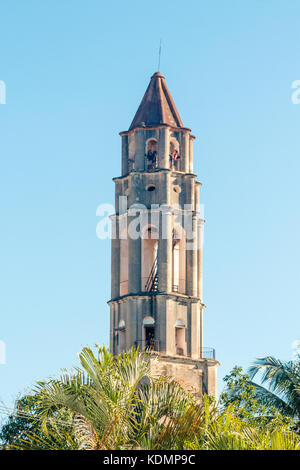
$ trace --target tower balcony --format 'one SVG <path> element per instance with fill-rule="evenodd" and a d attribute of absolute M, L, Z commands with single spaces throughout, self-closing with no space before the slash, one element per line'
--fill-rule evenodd
<path fill-rule="evenodd" d="M 156 171 L 161 170 L 161 169 L 158 165 L 157 157 L 156 156 L 153 160 L 147 157 L 147 154 L 145 154 L 144 163 L 139 169 L 139 171 L 155 172 Z M 184 166 L 184 162 L 182 161 L 180 156 L 178 160 L 173 160 L 171 154 L 169 157 L 169 165 L 168 169 L 172 170 L 173 171 L 181 173 L 185 173 L 186 171 Z M 136 171 L 136 168 L 134 160 L 130 159 L 128 159 L 127 163 L 128 167 L 128 171 L 127 174 L 131 173 L 132 171 Z"/>
<path fill-rule="evenodd" d="M 141 350 L 145 350 L 144 349 L 152 351 L 159 352 L 159 340 L 157 340 L 150 338 L 152 339 L 146 340 L 139 340 L 135 341 L 135 345 L 136 349 L 137 347 Z"/>
<path fill-rule="evenodd" d="M 200 348 L 200 355 L 199 359 L 206 359 L 215 360 L 216 356 L 216 353 L 214 348 L 208 347 L 203 347 L 205 348 Z M 182 348 L 178 347 L 176 349 L 176 356 L 186 356 L 184 353 Z"/>
<path fill-rule="evenodd" d="M 208 347 L 203 347 L 205 348 L 201 348 L 200 352 L 202 360 L 203 359 L 210 359 L 215 360 L 216 358 L 216 352 L 214 348 Z"/>
<path fill-rule="evenodd" d="M 144 350 L 144 349 L 159 353 L 160 351 L 160 344 L 159 340 L 152 339 L 150 340 L 139 340 L 135 341 L 135 347 L 141 349 L 139 350 Z M 200 358 L 198 359 L 203 359 L 216 360 L 216 352 L 214 348 L 209 347 L 205 347 L 200 349 Z M 177 348 L 176 355 L 177 356 L 184 356 L 183 351 L 181 348 Z"/>

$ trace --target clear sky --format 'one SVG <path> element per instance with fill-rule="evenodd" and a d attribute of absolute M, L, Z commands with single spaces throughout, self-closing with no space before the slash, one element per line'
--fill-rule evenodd
<path fill-rule="evenodd" d="M 283 359 L 291 359 L 291 343 L 300 337 L 299 303 L 300 229 L 299 203 L 300 149 L 300 106 L 291 102 L 291 83 L 300 78 L 300 0 L 171 0 L 144 2 L 139 1 L 61 0 L 12 0 L 0 3 L 0 78 L 7 86 L 6 105 L 0 105 L 0 204 L 1 210 L 0 339 L 6 343 L 6 365 L 0 365 L 0 398 L 8 404 L 37 380 L 58 374 L 60 369 L 78 364 L 76 354 L 84 344 L 108 344 L 109 333 L 110 241 L 96 238 L 96 209 L 99 204 L 114 202 L 113 177 L 120 175 L 120 132 L 128 128 L 150 79 L 157 68 L 159 40 L 163 42 L 161 68 L 184 123 L 195 134 L 195 170 L 203 184 L 201 195 L 206 217 L 204 255 L 205 346 L 215 347 L 221 366 L 219 370 L 219 391 L 223 387 L 222 378 L 236 364 L 246 367 L 257 357 L 271 354 Z"/>

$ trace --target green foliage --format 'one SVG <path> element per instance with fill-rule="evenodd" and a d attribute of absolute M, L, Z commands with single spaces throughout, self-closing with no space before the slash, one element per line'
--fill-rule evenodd
<path fill-rule="evenodd" d="M 247 422 L 258 426 L 262 426 L 268 424 L 269 427 L 288 426 L 299 430 L 300 406 L 300 392 L 299 388 L 300 380 L 300 371 L 299 360 L 284 362 L 270 356 L 268 357 L 259 359 L 253 364 L 249 370 L 249 375 L 243 373 L 241 367 L 236 367 L 224 379 L 226 387 L 220 398 L 221 407 L 225 408 L 231 405 L 236 415 Z M 260 372 L 262 385 L 251 381 Z M 267 387 L 262 386 L 266 383 Z"/>
<path fill-rule="evenodd" d="M 19 409 L 31 413 L 27 419 L 12 416 L 2 430 L 1 435 L 7 449 L 40 449 L 63 450 L 87 449 L 91 450 L 136 449 L 154 450 L 167 449 L 215 450 L 228 449 L 287 449 L 300 450 L 299 436 L 292 431 L 291 424 L 294 418 L 281 414 L 274 404 L 261 400 L 256 385 L 251 380 L 249 375 L 243 374 L 241 368 L 236 368 L 225 378 L 226 386 L 219 404 L 211 397 L 205 396 L 201 401 L 185 391 L 178 383 L 163 377 L 156 379 L 150 375 L 150 354 L 133 349 L 114 358 L 106 348 L 98 347 L 97 358 L 91 348 L 85 347 L 79 355 L 81 367 L 70 372 L 64 371 L 60 378 L 37 383 L 32 394 L 19 401 Z"/>
<path fill-rule="evenodd" d="M 150 374 L 149 355 L 132 349 L 131 351 L 115 358 L 104 348 L 98 347 L 98 359 L 90 348 L 84 348 L 79 356 L 81 367 L 70 373 L 64 372 L 59 379 L 40 382 L 36 385 L 33 397 L 39 425 L 39 434 L 28 433 L 25 438 L 19 439 L 18 443 L 13 443 L 10 447 L 19 449 L 56 448 L 61 444 L 62 448 L 97 449 L 110 449 L 171 448 L 182 445 L 183 439 L 192 435 L 192 430 L 198 421 L 201 414 L 201 407 L 196 405 L 191 395 L 185 392 L 178 383 L 163 378 L 153 379 Z M 57 419 L 63 412 L 69 415 L 67 422 L 71 427 L 70 431 L 65 426 L 59 426 Z M 70 441 L 64 438 L 66 432 L 70 432 Z"/>
<path fill-rule="evenodd" d="M 260 427 L 268 424 L 269 427 L 273 426 L 276 427 L 281 425 L 285 426 L 293 424 L 293 420 L 289 417 L 282 415 L 278 409 L 270 403 L 261 401 L 257 393 L 257 384 L 255 384 L 250 380 L 250 376 L 242 373 L 242 368 L 236 366 L 229 375 L 226 375 L 224 379 L 226 387 L 220 397 L 220 405 L 223 411 L 229 407 L 237 417 L 249 424 Z"/>
<path fill-rule="evenodd" d="M 195 438 L 193 442 L 186 442 L 186 449 L 193 450 L 300 450 L 300 438 L 286 426 L 277 426 L 279 427 L 264 425 L 257 426 L 251 425 L 246 421 L 237 416 L 233 405 L 230 405 L 222 411 L 214 414 L 208 413 L 205 427 L 203 427 Z"/>
<path fill-rule="evenodd" d="M 54 435 L 65 437 L 60 440 L 65 449 L 69 449 L 67 435 L 72 439 L 72 424 L 70 419 L 70 415 L 67 410 L 58 412 L 54 410 L 51 419 L 48 420 L 47 426 L 47 430 L 43 429 L 38 412 L 36 398 L 34 395 L 27 395 L 16 401 L 14 412 L 10 415 L 0 431 L 1 446 L 2 450 L 16 448 L 21 445 L 25 448 L 32 448 L 27 444 L 30 440 L 33 449 L 50 449 L 49 444 Z M 71 448 L 75 448 L 73 443 Z"/>
<path fill-rule="evenodd" d="M 262 385 L 266 384 L 267 388 L 251 382 L 255 385 L 257 399 L 263 404 L 274 407 L 284 415 L 292 417 L 299 425 L 300 417 L 300 363 L 299 356 L 293 361 L 281 361 L 271 356 L 258 359 L 248 371 L 252 380 L 258 373 L 262 374 L 261 379 Z"/>
<path fill-rule="evenodd" d="M 0 435 L 1 447 L 5 449 L 9 446 L 15 444 L 18 440 L 23 438 L 27 433 L 32 432 L 38 432 L 39 427 L 36 423 L 35 410 L 35 404 L 31 396 L 24 396 L 16 401 L 15 406 L 15 413 L 9 416 L 7 421 L 2 427 L 0 431 Z M 27 419 L 24 419 L 26 412 Z"/>

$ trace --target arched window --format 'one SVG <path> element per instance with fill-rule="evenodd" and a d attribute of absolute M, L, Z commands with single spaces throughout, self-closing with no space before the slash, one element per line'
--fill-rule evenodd
<path fill-rule="evenodd" d="M 173 277 L 172 282 L 172 292 L 178 292 L 184 294 L 186 293 L 186 288 L 185 284 L 186 280 L 186 261 L 185 238 L 185 233 L 183 227 L 177 226 L 179 227 L 174 228 L 173 233 L 172 256 L 172 273 Z"/>
<path fill-rule="evenodd" d="M 128 294 L 128 235 L 126 230 L 126 238 L 121 238 L 120 241 L 120 296 L 122 296 Z"/>
<path fill-rule="evenodd" d="M 134 137 L 130 136 L 130 138 L 128 148 L 128 171 L 130 174 L 130 171 L 134 170 L 135 166 L 135 141 Z"/>
<path fill-rule="evenodd" d="M 175 327 L 175 340 L 176 354 L 179 355 L 185 355 L 186 353 L 186 342 L 185 333 L 186 329 L 185 328 L 185 324 L 183 320 L 178 319 L 176 322 Z"/>
<path fill-rule="evenodd" d="M 151 138 L 147 140 L 146 145 L 146 151 L 145 155 L 146 161 L 146 169 L 148 170 L 152 170 L 156 168 L 157 168 L 158 162 L 158 143 L 156 139 Z"/>
<path fill-rule="evenodd" d="M 173 282 L 172 291 L 174 292 L 178 292 L 179 290 L 179 273 L 180 263 L 179 254 L 180 256 L 179 247 L 179 243 L 176 239 L 173 243 Z"/>
<path fill-rule="evenodd" d="M 125 322 L 124 320 L 120 320 L 118 330 L 118 354 L 122 353 L 126 348 L 126 331 Z"/>
<path fill-rule="evenodd" d="M 143 320 L 143 325 L 144 329 L 143 336 L 144 334 L 143 342 L 143 346 L 146 348 L 151 349 L 155 349 L 155 322 L 154 318 L 150 316 L 146 316 Z"/>
<path fill-rule="evenodd" d="M 157 261 L 158 239 L 159 235 L 158 228 L 154 226 L 147 226 L 142 233 L 142 284 L 143 290 L 148 292 L 157 290 L 157 284 L 158 280 L 157 275 Z"/>
<path fill-rule="evenodd" d="M 180 166 L 181 159 L 179 145 L 178 141 L 174 138 L 171 138 L 170 141 L 169 152 L 169 156 L 170 168 L 175 170 L 176 171 L 180 171 L 181 165 Z"/>

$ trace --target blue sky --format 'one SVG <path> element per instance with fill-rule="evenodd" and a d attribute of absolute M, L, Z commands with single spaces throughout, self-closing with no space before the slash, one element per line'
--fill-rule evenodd
<path fill-rule="evenodd" d="M 54 0 L 41 2 L 37 0 L 11 0 L 0 5 L 0 79 L 6 82 L 8 100 L 0 108 L 0 205 L 1 209 L 0 338 L 7 345 L 7 364 L 0 366 L 0 399 L 9 404 L 37 380 L 58 374 L 60 368 L 77 365 L 76 354 L 84 344 L 108 344 L 110 280 L 110 242 L 96 239 L 96 207 L 102 203 L 112 203 L 114 199 L 113 177 L 120 175 L 120 132 L 128 128 L 150 79 L 157 66 L 159 39 L 163 42 L 161 68 L 184 123 L 195 134 L 195 170 L 203 184 L 201 195 L 206 217 L 204 255 L 205 345 L 215 347 L 221 366 L 219 370 L 219 390 L 223 388 L 222 377 L 236 364 L 246 367 L 257 357 L 271 354 L 287 360 L 292 356 L 291 343 L 300 337 L 299 306 L 300 225 L 299 206 L 300 105 L 291 104 L 292 82 L 300 78 L 300 2 L 293 0 L 241 0 L 135 1 Z"/>

